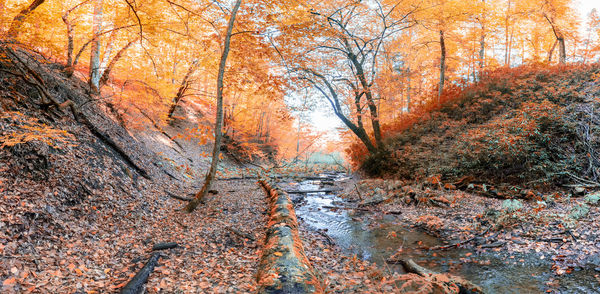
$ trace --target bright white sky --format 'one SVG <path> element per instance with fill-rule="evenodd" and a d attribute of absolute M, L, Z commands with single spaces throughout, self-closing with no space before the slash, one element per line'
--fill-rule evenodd
<path fill-rule="evenodd" d="M 595 8 L 600 11 L 600 1 L 598 0 L 576 0 L 575 2 L 579 11 L 585 21 L 585 19 L 588 13 L 594 8 Z"/>
<path fill-rule="evenodd" d="M 310 118 L 311 122 L 317 129 L 321 131 L 325 131 L 329 133 L 329 138 L 334 140 L 338 138 L 336 128 L 340 127 L 344 127 L 340 120 L 335 116 L 329 108 L 318 107 L 315 111 L 311 113 Z M 595 7 L 600 13 L 600 0 L 574 0 L 575 5 L 574 7 L 579 11 L 582 21 L 582 25 L 585 25 L 587 18 L 588 13 Z"/>

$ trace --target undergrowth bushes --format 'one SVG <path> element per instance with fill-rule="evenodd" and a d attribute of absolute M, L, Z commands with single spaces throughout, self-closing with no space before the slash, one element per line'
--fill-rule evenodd
<path fill-rule="evenodd" d="M 428 105 L 397 121 L 384 126 L 388 151 L 366 158 L 355 145 L 351 154 L 354 161 L 362 163 L 362 169 L 369 174 L 379 176 L 385 173 L 408 179 L 438 175 L 448 179 L 471 175 L 492 183 L 556 185 L 575 181 L 579 178 L 598 182 L 600 175 L 600 164 L 598 151 L 600 147 L 600 65 L 587 66 L 547 67 L 529 65 L 516 68 L 502 68 L 486 74 L 481 82 L 462 89 L 455 87 L 449 90 L 443 98 L 441 106 Z"/>

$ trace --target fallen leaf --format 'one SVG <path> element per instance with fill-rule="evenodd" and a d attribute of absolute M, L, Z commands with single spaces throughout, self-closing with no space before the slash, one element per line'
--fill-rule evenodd
<path fill-rule="evenodd" d="M 3 281 L 3 286 L 9 286 L 15 284 L 16 280 L 15 277 L 10 277 L 12 278 L 9 278 Z"/>

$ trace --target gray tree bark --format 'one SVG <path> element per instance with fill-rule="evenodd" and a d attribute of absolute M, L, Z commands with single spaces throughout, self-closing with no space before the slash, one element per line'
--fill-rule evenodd
<path fill-rule="evenodd" d="M 443 93 L 443 89 L 445 82 L 446 57 L 446 50 L 444 33 L 443 29 L 439 31 L 440 37 L 440 47 L 441 51 L 440 60 L 440 74 L 438 94 L 438 104 L 440 101 L 441 97 Z"/>
<path fill-rule="evenodd" d="M 94 2 L 93 29 L 93 40 L 91 44 L 91 50 L 89 70 L 89 84 L 92 91 L 97 92 L 99 89 L 99 82 L 101 77 L 100 70 L 100 49 L 101 45 L 98 36 L 101 32 L 102 26 L 103 0 L 95 0 Z"/>

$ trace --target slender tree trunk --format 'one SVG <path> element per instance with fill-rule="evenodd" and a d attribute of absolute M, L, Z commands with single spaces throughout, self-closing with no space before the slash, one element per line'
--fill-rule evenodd
<path fill-rule="evenodd" d="M 512 2 L 513 1 L 509 0 L 508 3 L 508 7 L 506 12 L 505 21 L 505 57 L 504 64 L 505 66 L 509 65 L 509 30 L 510 14 L 510 10 Z"/>
<path fill-rule="evenodd" d="M 545 12 L 544 16 L 550 25 L 556 38 L 556 41 L 553 47 L 551 51 L 553 51 L 555 46 L 557 42 L 559 46 L 559 60 L 560 64 L 565 64 L 566 62 L 566 54 L 565 41 L 564 36 L 561 31 L 555 24 L 554 18 L 552 16 L 548 16 Z"/>
<path fill-rule="evenodd" d="M 204 184 L 202 188 L 188 204 L 184 209 L 187 212 L 193 212 L 204 198 L 211 187 L 216 171 L 219 159 L 222 135 L 223 111 L 223 82 L 227 58 L 230 50 L 230 42 L 236 16 L 242 0 L 237 0 L 234 6 L 228 23 L 226 36 L 225 37 L 222 55 L 220 61 L 217 83 L 217 109 L 215 131 L 215 139 L 210 170 L 206 176 Z"/>
<path fill-rule="evenodd" d="M 296 156 L 294 162 L 299 158 L 300 152 L 299 154 L 300 147 L 300 143 L 301 125 L 301 117 L 300 115 L 298 120 L 297 137 L 296 152 Z"/>
<path fill-rule="evenodd" d="M 113 31 L 107 40 L 104 45 L 103 43 L 104 51 L 100 59 L 99 72 L 99 76 L 102 77 L 108 64 L 110 61 L 110 57 L 112 53 L 114 46 L 114 42 L 115 34 Z"/>
<path fill-rule="evenodd" d="M 136 38 L 124 46 L 110 61 L 103 72 L 98 84 L 98 89 L 107 83 L 110 76 L 110 73 L 114 66 L 123 55 L 127 49 L 131 47 L 139 38 Z M 108 54 L 109 52 L 105 53 Z"/>
<path fill-rule="evenodd" d="M 369 109 L 370 116 L 373 133 L 377 147 L 380 150 L 384 148 L 381 132 L 380 123 L 378 115 L 378 108 L 375 103 L 371 87 L 373 85 L 368 82 L 363 65 L 364 59 L 361 61 L 359 61 L 357 56 L 352 52 L 352 48 L 349 43 L 348 39 L 346 37 L 342 37 L 341 40 L 344 44 L 347 50 L 349 61 L 353 64 L 356 71 L 356 76 L 359 80 L 367 102 L 367 106 Z"/>
<path fill-rule="evenodd" d="M 438 99 L 437 103 L 440 103 L 440 100 L 443 93 L 443 90 L 445 82 L 446 57 L 446 48 L 445 43 L 444 32 L 445 31 L 441 30 L 439 31 L 440 37 L 440 47 L 441 51 L 440 60 L 440 75 L 438 93 Z"/>
<path fill-rule="evenodd" d="M 552 46 L 548 53 L 548 61 L 549 63 L 552 62 L 552 57 L 556 46 L 558 42 L 558 40 L 555 40 L 555 41 Z"/>
<path fill-rule="evenodd" d="M 266 128 L 266 132 L 265 135 L 266 139 L 266 143 L 269 143 L 270 141 L 270 134 L 271 136 L 270 129 L 270 122 L 271 114 L 269 113 L 267 113 L 266 124 L 265 123 Z"/>
<path fill-rule="evenodd" d="M 408 113 L 410 113 L 411 97 L 411 89 L 412 91 L 411 82 L 411 71 L 410 67 L 407 67 L 406 73 L 407 77 L 407 81 L 406 98 L 406 109 Z"/>
<path fill-rule="evenodd" d="M 22 10 L 14 17 L 7 34 L 9 40 L 15 40 L 18 35 L 18 31 L 28 15 L 32 12 L 38 7 L 46 1 L 44 0 L 34 0 L 28 7 Z"/>
<path fill-rule="evenodd" d="M 487 13 L 486 0 L 482 0 L 484 7 L 481 17 L 479 21 L 481 26 L 481 31 L 479 45 L 480 45 L 479 52 L 479 66 L 478 75 L 477 79 L 480 81 L 482 77 L 485 66 L 485 56 L 486 34 L 486 21 Z"/>
<path fill-rule="evenodd" d="M 479 69 L 478 80 L 482 80 L 481 79 L 485 66 L 485 27 L 486 26 L 482 25 L 482 30 L 480 38 L 479 60 Z"/>
<path fill-rule="evenodd" d="M 101 32 L 102 26 L 103 0 L 95 0 L 94 2 L 93 29 L 93 40 L 91 46 L 91 50 L 89 70 L 89 85 L 93 92 L 98 92 L 99 88 L 100 74 L 100 38 L 97 37 Z"/>
<path fill-rule="evenodd" d="M 559 60 L 560 64 L 565 64 L 566 62 L 566 54 L 565 41 L 563 35 L 562 37 L 562 34 L 560 38 L 557 38 L 557 40 L 559 44 L 559 53 L 560 55 Z"/>
<path fill-rule="evenodd" d="M 198 60 L 194 60 L 192 64 L 188 69 L 188 70 L 181 83 L 177 93 L 175 97 L 172 100 L 172 102 L 168 112 L 167 119 L 171 120 L 174 113 L 180 100 L 184 97 L 185 93 L 189 87 L 190 83 L 190 78 L 197 68 Z"/>
<path fill-rule="evenodd" d="M 69 19 L 68 19 L 70 12 L 71 12 L 77 7 L 74 7 L 66 12 L 62 17 L 62 19 L 66 26 L 67 30 L 67 49 L 66 56 L 67 54 L 66 71 L 68 77 L 72 76 L 74 71 L 73 64 L 73 57 L 74 43 L 73 38 L 74 40 L 73 33 L 74 28 L 73 26 Z"/>
<path fill-rule="evenodd" d="M 582 59 L 582 63 L 587 65 L 587 61 L 589 53 L 589 46 L 591 42 L 591 38 L 592 26 L 590 25 L 589 29 L 588 27 L 588 32 L 586 40 L 586 44 L 583 55 Z"/>
<path fill-rule="evenodd" d="M 514 26 L 511 27 L 510 40 L 509 38 L 508 52 L 507 61 L 508 59 L 507 66 L 510 67 L 511 67 L 512 59 L 512 54 L 514 35 Z"/>

